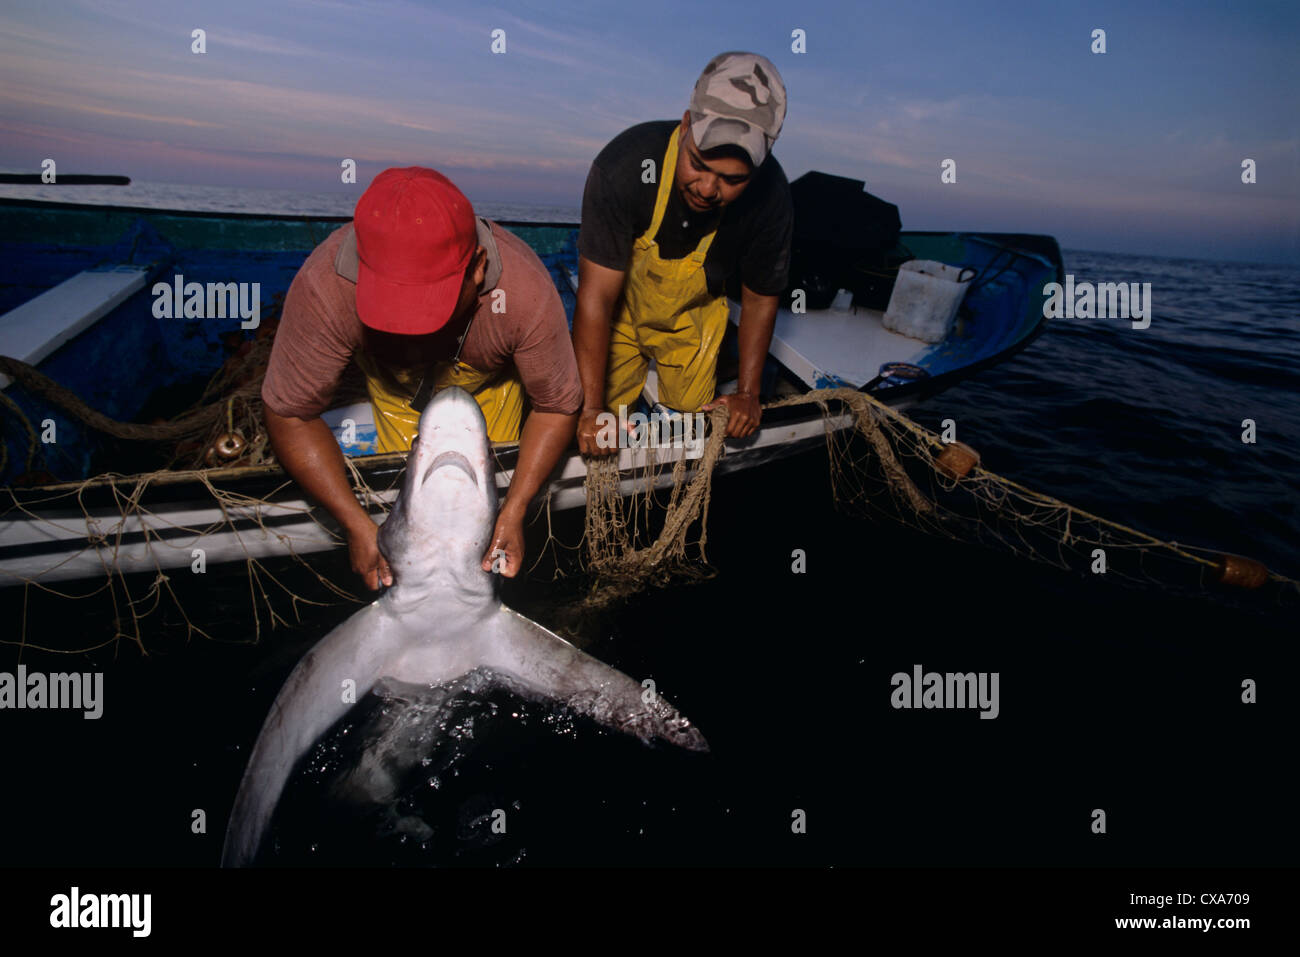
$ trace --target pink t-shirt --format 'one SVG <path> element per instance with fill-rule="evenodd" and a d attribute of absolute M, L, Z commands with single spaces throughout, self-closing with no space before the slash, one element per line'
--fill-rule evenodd
<path fill-rule="evenodd" d="M 569 414 L 579 411 L 584 397 L 563 306 L 546 267 L 523 241 L 495 223 L 487 223 L 497 251 L 495 264 L 490 247 L 486 284 L 505 291 L 505 312 L 492 312 L 491 288 L 484 288 L 461 350 L 460 360 L 481 372 L 494 372 L 513 362 L 534 411 Z M 355 307 L 355 282 L 339 272 L 355 274 L 346 264 L 353 246 L 351 223 L 334 230 L 308 257 L 288 289 L 262 390 L 265 406 L 279 415 L 312 419 L 329 408 L 341 376 L 355 352 L 362 348 L 363 327 Z"/>

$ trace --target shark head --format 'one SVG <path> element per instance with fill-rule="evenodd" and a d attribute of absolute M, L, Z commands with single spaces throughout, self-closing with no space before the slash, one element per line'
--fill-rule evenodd
<path fill-rule="evenodd" d="M 424 409 L 407 462 L 406 473 L 397 502 L 379 531 L 378 544 L 394 573 L 395 585 L 409 591 L 422 591 L 427 587 L 449 587 L 468 597 L 492 591 L 491 575 L 482 571 L 480 563 L 494 526 L 497 509 L 495 474 L 484 417 L 476 401 L 464 390 L 454 387 L 439 392 Z"/>

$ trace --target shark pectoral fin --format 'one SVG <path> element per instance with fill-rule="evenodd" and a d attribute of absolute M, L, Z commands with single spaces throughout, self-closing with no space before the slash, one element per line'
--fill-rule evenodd
<path fill-rule="evenodd" d="M 284 788 L 299 759 L 340 718 L 368 693 L 387 665 L 395 640 L 388 632 L 374 604 L 353 616 L 310 650 L 293 670 L 274 702 L 253 749 L 232 809 L 222 851 L 222 866 L 246 866 L 254 861 Z"/>
<path fill-rule="evenodd" d="M 520 681 L 525 686 L 603 724 L 640 738 L 644 742 L 659 740 L 694 751 L 708 751 L 707 741 L 695 726 L 652 688 L 644 687 L 632 678 L 574 647 L 568 642 L 504 605 L 484 630 L 484 651 L 488 665 Z"/>

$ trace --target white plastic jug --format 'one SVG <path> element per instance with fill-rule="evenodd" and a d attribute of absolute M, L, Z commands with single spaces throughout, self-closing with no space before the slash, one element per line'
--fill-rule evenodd
<path fill-rule="evenodd" d="M 953 321 L 976 270 L 968 267 L 964 269 L 935 261 L 911 260 L 901 265 L 883 320 L 885 328 L 903 335 L 931 343 L 940 342 L 949 335 Z"/>

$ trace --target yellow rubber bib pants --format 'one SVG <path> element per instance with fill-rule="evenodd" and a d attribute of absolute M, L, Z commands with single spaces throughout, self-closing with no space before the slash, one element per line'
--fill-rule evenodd
<path fill-rule="evenodd" d="M 717 357 L 730 314 L 725 297 L 709 295 L 703 263 L 717 230 L 703 237 L 693 254 L 678 260 L 661 259 L 655 240 L 674 184 L 680 124 L 670 137 L 661 168 L 661 176 L 650 228 L 635 243 L 624 286 L 624 302 L 612 326 L 606 377 L 606 407 L 617 414 L 620 406 L 633 407 L 643 387 L 650 358 L 657 360 L 660 401 L 670 409 L 693 413 L 715 396 Z"/>
<path fill-rule="evenodd" d="M 357 352 L 354 358 L 365 375 L 376 426 L 379 453 L 408 450 L 418 428 L 419 414 L 410 406 L 426 374 L 433 375 L 435 392 L 451 386 L 459 386 L 474 396 L 485 416 L 489 440 L 496 442 L 518 441 L 524 402 L 524 389 L 516 371 L 511 367 L 492 373 L 483 373 L 458 360 L 434 363 L 431 367 L 399 368 L 380 364 L 370 356 Z"/>

